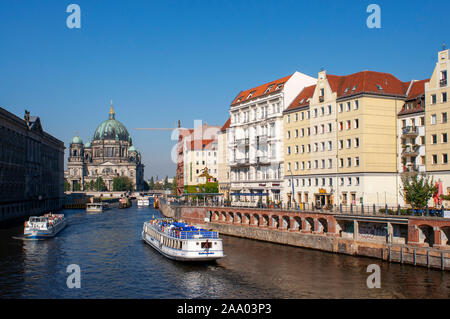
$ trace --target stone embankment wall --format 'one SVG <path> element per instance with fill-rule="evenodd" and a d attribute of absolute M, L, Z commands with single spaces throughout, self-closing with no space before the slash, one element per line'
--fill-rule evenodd
<path fill-rule="evenodd" d="M 386 261 L 404 263 L 446 270 L 450 270 L 450 244 L 449 237 L 450 220 L 441 218 L 382 216 L 341 215 L 328 213 L 264 210 L 224 207 L 169 206 L 162 202 L 160 209 L 164 215 L 206 228 L 218 230 L 222 234 L 245 238 L 325 251 L 327 252 L 369 257 L 381 259 Z M 381 236 L 376 233 L 370 236 L 365 232 L 369 224 L 385 225 L 386 235 Z"/>

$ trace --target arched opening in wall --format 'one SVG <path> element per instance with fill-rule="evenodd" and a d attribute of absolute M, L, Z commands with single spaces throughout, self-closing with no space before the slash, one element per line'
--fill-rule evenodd
<path fill-rule="evenodd" d="M 294 220 L 292 229 L 300 231 L 302 228 L 302 221 L 300 217 L 294 217 Z"/>
<path fill-rule="evenodd" d="M 427 225 L 422 225 L 420 226 L 419 227 L 419 243 L 429 244 L 428 245 L 429 247 L 433 247 L 434 243 L 434 231 L 432 227 Z"/>
<path fill-rule="evenodd" d="M 290 229 L 290 220 L 289 216 L 283 216 L 282 221 L 282 227 L 286 229 Z"/>
<path fill-rule="evenodd" d="M 320 229 L 318 230 L 322 233 L 328 233 L 328 223 L 326 219 L 322 218 L 321 217 L 318 221 L 319 227 Z"/>
<path fill-rule="evenodd" d="M 231 223 L 235 222 L 234 221 L 234 213 L 230 212 L 229 215 L 229 219 L 227 220 Z"/>
<path fill-rule="evenodd" d="M 214 212 L 212 217 L 214 221 L 217 221 L 219 218 L 219 213 L 220 212 L 216 211 Z"/>
<path fill-rule="evenodd" d="M 450 246 L 450 227 L 442 227 L 441 230 L 441 245 L 446 246 Z"/>
<path fill-rule="evenodd" d="M 243 224 L 245 224 L 249 225 L 250 223 L 250 215 L 248 214 L 244 214 Z"/>
<path fill-rule="evenodd" d="M 211 221 L 211 217 L 212 215 L 211 211 L 207 211 L 206 214 L 206 218 L 210 221 Z"/>
<path fill-rule="evenodd" d="M 236 213 L 236 217 L 235 221 L 236 223 L 240 223 L 242 222 L 242 218 L 241 213 L 237 212 L 239 213 Z"/>
<path fill-rule="evenodd" d="M 315 230 L 314 227 L 314 219 L 310 217 L 307 217 L 306 220 L 306 230 L 312 231 L 311 232 Z"/>
<path fill-rule="evenodd" d="M 223 212 L 221 214 L 221 221 L 225 222 L 226 220 L 226 214 L 227 213 Z"/>
<path fill-rule="evenodd" d="M 273 215 L 271 216 L 272 222 L 272 227 L 274 228 L 278 228 L 279 226 L 279 217 L 277 215 Z"/>
<path fill-rule="evenodd" d="M 262 215 L 261 226 L 268 226 L 269 222 L 269 217 L 266 215 Z"/>
<path fill-rule="evenodd" d="M 260 218 L 258 214 L 254 214 L 253 217 L 254 221 L 253 225 L 259 226 L 260 224 Z"/>

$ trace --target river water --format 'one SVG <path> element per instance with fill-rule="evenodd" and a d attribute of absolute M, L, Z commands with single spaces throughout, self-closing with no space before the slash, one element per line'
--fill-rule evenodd
<path fill-rule="evenodd" d="M 407 265 L 391 264 L 375 259 L 347 256 L 232 237 L 222 235 L 226 257 L 212 264 L 187 264 L 167 259 L 141 240 L 142 222 L 162 215 L 151 208 L 137 208 L 134 201 L 132 208 L 121 210 L 116 207 L 102 213 L 87 213 L 81 210 L 63 210 L 69 224 L 56 238 L 40 241 L 25 241 L 11 238 L 23 234 L 23 225 L 0 230 L 0 298 L 303 298 L 450 298 L 450 273 Z M 378 264 L 381 268 L 381 288 L 368 289 L 366 282 L 368 277 L 367 268 L 369 264 Z M 67 265 L 78 264 L 81 271 L 81 288 L 68 289 L 66 282 L 68 277 Z"/>

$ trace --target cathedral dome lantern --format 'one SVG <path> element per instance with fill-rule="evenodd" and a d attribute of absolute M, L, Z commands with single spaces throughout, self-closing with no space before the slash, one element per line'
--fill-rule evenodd
<path fill-rule="evenodd" d="M 83 145 L 83 141 L 81 139 L 77 134 L 75 137 L 73 137 L 71 144 L 79 144 Z"/>
<path fill-rule="evenodd" d="M 127 141 L 131 138 L 125 126 L 120 122 L 115 119 L 115 113 L 111 104 L 111 109 L 109 113 L 109 118 L 98 126 L 93 136 L 93 140 L 114 140 Z"/>

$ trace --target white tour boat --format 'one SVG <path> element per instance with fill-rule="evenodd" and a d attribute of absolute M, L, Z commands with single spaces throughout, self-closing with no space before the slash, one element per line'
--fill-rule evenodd
<path fill-rule="evenodd" d="M 86 206 L 86 211 L 89 212 L 101 212 L 105 210 L 109 209 L 109 205 L 106 203 L 96 202 L 98 203 L 87 203 Z"/>
<path fill-rule="evenodd" d="M 214 260 L 225 257 L 223 253 L 222 239 L 220 239 L 217 231 L 210 231 L 198 228 L 184 223 L 176 222 L 170 219 L 153 219 L 143 224 L 142 237 L 144 241 L 154 248 L 163 255 L 171 259 L 183 261 L 207 261 Z"/>
<path fill-rule="evenodd" d="M 25 222 L 24 237 L 32 239 L 41 239 L 46 238 L 53 237 L 64 228 L 67 224 L 63 214 L 54 214 L 50 213 L 43 216 L 31 216 L 27 222 Z"/>
<path fill-rule="evenodd" d="M 150 204 L 150 202 L 149 197 L 145 196 L 141 196 L 143 197 L 138 197 L 137 200 L 137 205 L 140 206 L 149 206 Z"/>

